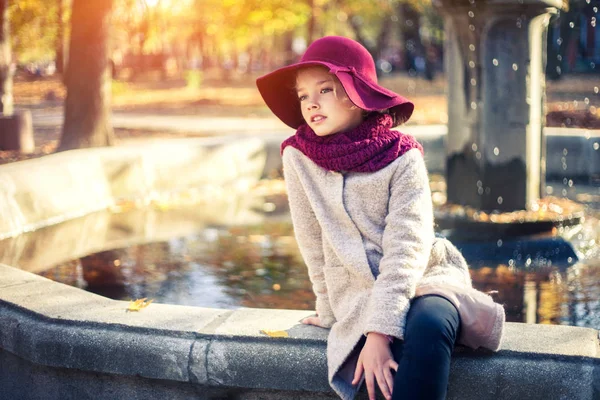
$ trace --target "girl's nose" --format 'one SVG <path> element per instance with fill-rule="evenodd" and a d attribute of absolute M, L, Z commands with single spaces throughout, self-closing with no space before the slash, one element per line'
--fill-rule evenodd
<path fill-rule="evenodd" d="M 318 109 L 319 107 L 318 103 L 314 101 L 309 101 L 306 105 L 307 109 L 309 110 Z"/>

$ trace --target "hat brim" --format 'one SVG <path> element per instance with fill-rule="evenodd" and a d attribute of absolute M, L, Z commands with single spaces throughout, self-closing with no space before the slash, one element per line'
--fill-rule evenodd
<path fill-rule="evenodd" d="M 363 79 L 350 72 L 339 71 L 333 64 L 320 61 L 305 61 L 281 68 L 261 77 L 256 80 L 258 89 L 265 102 L 272 112 L 285 124 L 296 129 L 305 122 L 301 112 L 300 105 L 295 88 L 295 82 L 298 69 L 314 66 L 325 66 L 330 72 L 338 70 L 334 74 L 339 80 L 351 102 L 361 109 L 368 111 L 375 111 L 388 110 L 393 115 L 397 125 L 407 121 L 410 117 L 414 109 L 413 103 L 399 94 Z"/>

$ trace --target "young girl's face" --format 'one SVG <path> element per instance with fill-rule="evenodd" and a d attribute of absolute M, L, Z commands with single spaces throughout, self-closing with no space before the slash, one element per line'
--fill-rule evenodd
<path fill-rule="evenodd" d="M 349 130 L 359 125 L 363 119 L 363 114 L 361 109 L 357 107 L 350 101 L 337 77 L 329 73 L 327 69 L 322 67 L 310 67 L 299 71 L 296 80 L 296 88 L 303 118 L 318 136 L 325 136 Z"/>

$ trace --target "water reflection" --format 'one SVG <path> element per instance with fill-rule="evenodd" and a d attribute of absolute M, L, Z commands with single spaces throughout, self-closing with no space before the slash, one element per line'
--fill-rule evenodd
<path fill-rule="evenodd" d="M 272 218 L 266 217 L 263 223 L 255 225 L 225 226 L 205 226 L 196 233 L 155 243 L 138 245 L 94 254 L 47 269 L 41 275 L 112 298 L 125 300 L 147 297 L 163 303 L 225 308 L 248 307 L 294 309 L 314 309 L 314 298 L 305 268 L 297 248 L 289 218 L 282 209 L 284 202 L 270 199 L 264 201 L 277 206 Z M 597 202 L 590 202 L 584 224 L 575 231 L 563 232 L 575 245 L 577 252 L 586 258 L 569 268 L 554 266 L 550 263 L 530 264 L 503 262 L 498 265 L 483 265 L 475 263 L 471 273 L 474 286 L 483 291 L 498 291 L 494 295 L 497 301 L 505 306 L 508 321 L 550 324 L 562 324 L 600 328 L 600 252 L 597 245 L 600 240 L 600 209 Z M 600 188 L 590 188 L 587 193 L 592 197 L 600 193 Z"/>

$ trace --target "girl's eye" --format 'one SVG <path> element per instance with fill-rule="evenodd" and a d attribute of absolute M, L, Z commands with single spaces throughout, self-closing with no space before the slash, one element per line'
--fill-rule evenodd
<path fill-rule="evenodd" d="M 326 93 L 334 91 L 330 88 L 324 88 L 322 89 L 321 90 L 321 94 L 325 94 Z"/>
<path fill-rule="evenodd" d="M 299 101 L 303 101 L 307 99 L 307 96 L 306 95 L 302 95 L 298 97 Z"/>

